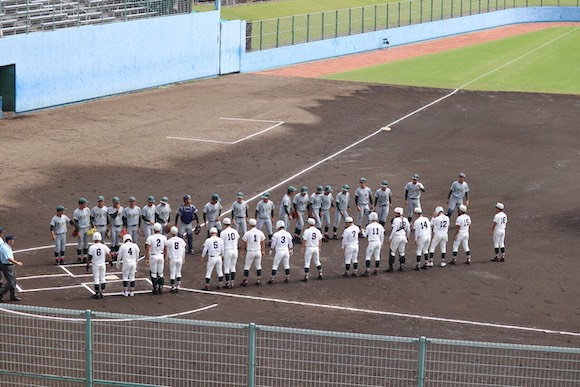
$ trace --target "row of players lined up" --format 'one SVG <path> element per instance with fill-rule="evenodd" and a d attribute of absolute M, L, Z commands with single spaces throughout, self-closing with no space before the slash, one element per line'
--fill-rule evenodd
<path fill-rule="evenodd" d="M 114 256 L 121 241 L 119 235 L 125 228 L 136 243 L 139 235 L 139 229 L 143 226 L 145 238 L 151 235 L 154 223 L 161 223 L 167 233 L 171 224 L 171 209 L 167 197 L 163 197 L 156 206 L 154 196 L 149 196 L 147 205 L 142 207 L 137 206 L 135 197 L 130 196 L 127 207 L 122 208 L 119 197 L 113 197 L 111 207 L 104 206 L 104 196 L 98 196 L 98 204 L 91 209 L 87 207 L 88 201 L 84 198 L 79 198 L 79 207 L 73 211 L 73 220 L 64 215 L 65 207 L 61 205 L 57 206 L 57 215 L 51 219 L 51 235 L 55 243 L 55 263 L 64 264 L 67 222 L 74 226 L 73 236 L 77 237 L 77 258 L 80 263 L 87 260 L 89 230 L 96 229 L 101 235 L 110 237 Z M 333 225 L 333 239 L 338 239 L 338 229 L 342 220 L 349 216 L 350 204 L 350 186 L 345 184 L 334 199 L 332 186 L 318 186 L 315 193 L 309 196 L 308 187 L 302 187 L 298 195 L 296 187 L 290 186 L 282 199 L 279 210 L 279 219 L 284 221 L 286 229 L 290 230 L 290 220 L 296 220 L 294 232 L 295 241 L 300 242 L 306 217 L 314 217 L 316 226 L 320 231 L 324 227 L 324 240 L 328 241 L 331 222 L 331 209 L 335 209 L 335 219 Z M 365 217 L 368 223 L 368 216 L 374 209 L 378 214 L 380 224 L 385 225 L 388 217 L 392 193 L 387 181 L 382 181 L 380 188 L 374 192 L 367 185 L 366 178 L 362 177 L 358 180 L 360 185 L 355 192 L 355 205 L 358 213 L 357 224 L 361 228 Z M 200 225 L 196 208 L 191 202 L 191 195 L 184 195 L 184 204 L 177 209 L 174 225 L 178 226 L 179 234 L 187 236 L 188 253 L 193 254 L 193 232 L 199 233 Z M 265 225 L 270 241 L 273 234 L 273 220 L 276 207 L 270 199 L 270 194 L 265 191 L 256 206 L 255 215 L 260 231 Z M 448 216 L 465 201 L 468 206 L 469 189 L 464 173 L 460 173 L 458 179 L 452 183 L 448 196 Z M 425 187 L 419 180 L 419 175 L 414 174 L 405 186 L 405 198 L 408 220 L 412 219 L 413 209 L 421 207 L 420 201 L 421 193 L 425 191 Z M 203 209 L 203 220 L 208 230 L 212 227 L 221 230 L 220 217 L 223 209 L 219 196 L 215 193 Z M 231 206 L 232 217 L 238 231 L 242 235 L 246 232 L 249 209 L 242 192 L 238 192 L 236 201 Z M 193 220 L 198 224 L 194 229 Z"/>
<path fill-rule="evenodd" d="M 207 258 L 204 290 L 209 290 L 212 273 L 215 269 L 218 279 L 217 289 L 235 287 L 236 268 L 238 256 L 245 256 L 242 286 L 247 286 L 250 270 L 253 264 L 256 271 L 256 285 L 261 285 L 262 259 L 266 254 L 265 234 L 256 227 L 257 221 L 251 217 L 248 221 L 250 228 L 241 238 L 236 228 L 231 227 L 231 218 L 224 218 L 223 223 L 226 227 L 220 233 L 216 227 L 209 228 L 209 236 L 205 241 L 201 256 Z M 414 208 L 415 220 L 412 226 L 403 215 L 404 210 L 400 206 L 394 209 L 395 216 L 391 223 L 389 260 L 386 272 L 394 272 L 395 254 L 399 254 L 399 271 L 405 271 L 405 251 L 412 229 L 415 235 L 416 259 L 415 270 L 432 268 L 435 249 L 439 247 L 441 251 L 441 266 L 446 267 L 445 256 L 450 220 L 439 205 L 431 219 L 423 216 L 421 208 Z M 162 233 L 163 227 L 159 222 L 153 225 L 153 235 L 147 236 L 145 258 L 149 268 L 154 295 L 163 293 L 165 259 L 169 260 L 171 292 L 178 293 L 181 282 L 181 269 L 184 262 L 186 243 L 178 234 L 178 227 L 172 226 L 169 231 L 171 235 L 169 239 Z M 362 276 L 371 276 L 371 258 L 375 263 L 372 274 L 378 276 L 385 230 L 378 220 L 378 214 L 374 211 L 369 214 L 370 223 L 362 230 L 355 224 L 350 216 L 345 219 L 346 227 L 342 235 L 342 248 L 344 252 L 345 270 L 343 277 L 358 277 L 359 236 L 368 238 L 368 243 L 365 255 L 365 270 Z M 266 283 L 274 284 L 279 266 L 283 265 L 286 283 L 290 281 L 290 258 L 293 252 L 295 238 L 286 229 L 284 221 L 280 220 L 276 223 L 277 231 L 271 236 L 270 255 L 274 254 L 271 277 Z M 318 273 L 318 279 L 323 279 L 322 266 L 320 258 L 323 238 L 314 218 L 307 218 L 308 227 L 301 236 L 304 261 L 304 282 L 308 282 L 310 267 L 313 261 Z M 96 231 L 93 235 L 94 244 L 89 248 L 87 270 L 92 262 L 95 293 L 93 298 L 102 298 L 106 285 L 106 260 L 112 262 L 111 249 L 100 241 L 104 238 Z M 124 296 L 134 296 L 135 276 L 140 251 L 138 245 L 133 242 L 131 235 L 127 233 L 123 237 L 123 243 L 118 252 L 117 267 L 122 266 Z M 455 264 L 460 245 L 465 250 L 467 258 L 466 263 L 471 264 L 471 256 L 468 244 L 471 222 L 466 206 L 461 204 L 456 222 L 457 227 L 453 241 L 453 257 L 449 264 Z M 505 255 L 504 241 L 507 217 L 503 211 L 504 204 L 497 202 L 492 231 L 497 255 L 491 260 L 503 262 Z M 421 267 L 421 258 L 425 261 Z"/>

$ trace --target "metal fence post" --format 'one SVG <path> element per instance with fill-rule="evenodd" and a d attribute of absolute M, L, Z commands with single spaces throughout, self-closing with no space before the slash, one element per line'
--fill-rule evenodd
<path fill-rule="evenodd" d="M 249 328 L 248 359 L 248 387 L 255 387 L 255 356 L 256 334 L 256 323 L 250 323 Z"/>
<path fill-rule="evenodd" d="M 422 335 L 419 340 L 419 357 L 418 359 L 417 384 L 418 387 L 424 387 L 425 371 L 426 345 L 427 339 Z"/>
<path fill-rule="evenodd" d="M 276 47 L 279 47 L 279 42 L 280 18 L 277 19 L 276 32 Z"/>
<path fill-rule="evenodd" d="M 335 13 L 335 37 L 338 37 L 338 17 L 339 13 L 337 9 Z"/>
<path fill-rule="evenodd" d="M 310 34 L 310 14 L 307 14 L 307 20 L 306 18 L 307 24 L 307 29 L 306 42 L 309 42 Z"/>
<path fill-rule="evenodd" d="M 387 3 L 386 6 L 386 29 L 390 28 L 389 27 L 389 3 Z"/>
<path fill-rule="evenodd" d="M 401 25 L 401 2 L 398 2 L 398 27 L 402 26 Z"/>
<path fill-rule="evenodd" d="M 361 33 L 364 33 L 365 29 L 364 30 L 365 22 L 365 7 L 362 7 L 361 14 Z"/>
<path fill-rule="evenodd" d="M 87 387 L 93 387 L 93 367 L 92 330 L 92 325 L 91 318 L 92 314 L 91 310 L 85 310 L 85 340 L 86 362 L 86 383 Z"/>
<path fill-rule="evenodd" d="M 295 17 L 293 14 L 292 19 L 292 28 L 291 26 L 292 34 L 292 45 L 296 44 L 295 43 Z"/>
<path fill-rule="evenodd" d="M 324 36 L 325 20 L 325 13 L 323 10 L 321 17 L 321 39 L 324 40 Z"/>

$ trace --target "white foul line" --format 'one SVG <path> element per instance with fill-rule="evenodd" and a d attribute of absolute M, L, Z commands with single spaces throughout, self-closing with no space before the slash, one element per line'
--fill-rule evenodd
<path fill-rule="evenodd" d="M 260 131 L 247 136 L 242 138 L 235 141 L 227 142 L 229 141 L 223 141 L 213 140 L 194 138 L 184 137 L 166 136 L 166 139 L 189 141 L 205 142 L 222 144 L 229 145 L 234 145 L 266 132 L 279 126 L 285 123 L 282 121 L 266 120 L 256 119 L 234 118 L 221 117 L 218 119 L 225 120 L 247 121 L 252 122 L 264 122 L 275 123 L 275 124 Z"/>
<path fill-rule="evenodd" d="M 469 325 L 516 330 L 573 336 L 580 336 L 580 333 L 519 326 L 474 321 L 426 316 L 394 312 L 383 311 L 371 309 L 364 309 L 323 304 L 271 298 L 255 296 L 243 295 L 234 293 L 216 292 L 209 292 L 204 290 L 200 290 L 184 288 L 180 288 L 180 290 L 204 294 L 213 295 L 244 299 L 302 306 L 329 309 L 361 313 L 390 316 L 442 322 Z"/>

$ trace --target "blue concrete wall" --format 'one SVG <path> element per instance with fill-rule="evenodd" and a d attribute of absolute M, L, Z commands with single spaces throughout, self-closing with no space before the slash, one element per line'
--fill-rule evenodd
<path fill-rule="evenodd" d="M 219 74 L 227 74 L 241 71 L 240 70 L 240 61 L 245 45 L 245 31 L 246 21 L 235 20 L 233 21 L 224 21 L 221 23 L 220 46 L 220 70 Z"/>
<path fill-rule="evenodd" d="M 219 71 L 219 12 L 207 12 L 156 18 L 103 25 L 69 28 L 48 32 L 11 36 L 0 39 L 0 65 L 16 64 L 16 110 L 20 112 L 187 80 L 217 75 Z"/>
<path fill-rule="evenodd" d="M 385 48 L 382 40 L 387 37 L 391 46 L 401 45 L 458 34 L 512 24 L 532 22 L 565 21 L 580 21 L 580 7 L 538 7 L 536 8 L 519 8 L 426 23 L 350 36 L 255 52 L 244 53 L 241 63 L 241 72 L 249 72 L 281 67 L 298 63 L 340 56 Z"/>

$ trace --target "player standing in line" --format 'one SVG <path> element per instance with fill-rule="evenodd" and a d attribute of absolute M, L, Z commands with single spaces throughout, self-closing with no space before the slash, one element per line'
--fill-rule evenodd
<path fill-rule="evenodd" d="M 375 210 L 378 215 L 378 222 L 384 227 L 387 221 L 388 216 L 390 207 L 391 197 L 392 193 L 390 188 L 388 188 L 388 183 L 385 179 L 381 184 L 381 188 L 375 191 L 375 197 L 374 204 Z"/>
<path fill-rule="evenodd" d="M 333 228 L 333 239 L 338 241 L 338 237 L 337 230 L 343 217 L 345 219 L 350 216 L 348 213 L 350 197 L 349 192 L 350 185 L 346 184 L 342 186 L 342 192 L 338 193 L 336 199 L 335 220 Z"/>
<path fill-rule="evenodd" d="M 163 233 L 165 234 L 169 232 L 171 213 L 171 208 L 168 202 L 168 197 L 162 197 L 160 201 L 156 208 L 155 215 L 156 222 L 160 223 L 162 225 Z"/>
<path fill-rule="evenodd" d="M 428 250 L 431 239 L 431 224 L 428 218 L 422 215 L 422 208 L 415 208 L 414 211 L 416 218 L 413 224 L 413 229 L 415 236 L 415 243 L 417 248 L 416 253 L 416 264 L 413 270 L 427 269 L 430 267 Z M 424 264 L 420 266 L 422 254 L 424 258 Z"/>
<path fill-rule="evenodd" d="M 183 238 L 178 236 L 179 229 L 175 226 L 170 227 L 170 233 L 171 237 L 166 241 L 167 249 L 167 255 L 169 263 L 170 275 L 171 293 L 178 293 L 181 283 L 182 277 L 181 270 L 185 259 L 186 243 Z"/>
<path fill-rule="evenodd" d="M 269 285 L 273 284 L 277 273 L 277 269 L 282 261 L 284 267 L 286 276 L 285 283 L 289 282 L 290 267 L 289 260 L 292 253 L 293 246 L 292 239 L 292 235 L 284 229 L 284 222 L 279 220 L 276 224 L 277 232 L 273 235 L 271 244 L 270 255 L 274 251 L 275 253 L 272 268 L 272 277 L 267 282 Z"/>
<path fill-rule="evenodd" d="M 218 231 L 218 234 L 221 230 L 221 225 L 219 219 L 222 209 L 221 200 L 218 194 L 212 194 L 210 202 L 206 203 L 203 210 L 203 217 L 205 225 L 208 229 L 208 239 L 210 236 L 209 228 L 215 227 Z"/>
<path fill-rule="evenodd" d="M 293 200 L 294 209 L 297 214 L 297 219 L 294 236 L 297 243 L 302 243 L 301 236 L 302 230 L 304 226 L 305 222 L 306 214 L 310 209 L 310 201 L 308 193 L 308 189 L 306 186 L 302 186 L 300 194 L 295 196 Z"/>
<path fill-rule="evenodd" d="M 261 262 L 262 258 L 265 254 L 265 236 L 262 231 L 259 230 L 255 227 L 257 223 L 256 219 L 250 218 L 247 223 L 251 226 L 242 238 L 242 247 L 246 253 L 244 268 L 244 279 L 241 284 L 243 286 L 247 286 L 248 282 L 249 270 L 253 262 L 257 272 L 257 278 L 256 285 L 261 285 L 261 279 L 262 267 Z"/>
<path fill-rule="evenodd" d="M 433 260 L 436 247 L 439 245 L 441 253 L 441 258 L 440 267 L 446 267 L 446 245 L 448 241 L 448 231 L 450 223 L 449 216 L 445 215 L 443 207 L 439 206 L 435 210 L 434 216 L 431 220 L 431 224 L 433 231 L 433 236 L 429 250 L 429 266 L 433 267 Z"/>
<path fill-rule="evenodd" d="M 109 222 L 110 228 L 111 248 L 111 252 L 112 260 L 115 260 L 121 243 L 120 233 L 123 228 L 123 216 L 124 208 L 120 204 L 120 198 L 115 195 L 112 199 L 112 206 L 108 207 Z"/>
<path fill-rule="evenodd" d="M 465 264 L 471 264 L 471 254 L 468 243 L 469 239 L 469 231 L 471 223 L 471 219 L 469 215 L 466 214 L 467 210 L 466 206 L 462 204 L 459 207 L 459 215 L 455 223 L 457 227 L 454 239 L 453 248 L 453 258 L 450 264 L 455 264 L 458 253 L 459 246 L 461 245 L 465 251 L 467 258 Z"/>
<path fill-rule="evenodd" d="M 423 184 L 418 181 L 419 177 L 418 173 L 412 176 L 412 181 L 408 182 L 405 187 L 405 203 L 407 206 L 407 218 L 410 223 L 412 219 L 414 208 L 421 208 L 420 199 L 422 192 L 426 192 Z"/>
<path fill-rule="evenodd" d="M 231 212 L 235 223 L 236 229 L 239 235 L 243 236 L 247 230 L 248 207 L 247 201 L 243 200 L 244 196 L 244 192 L 238 192 L 236 196 L 236 201 L 232 203 Z"/>
<path fill-rule="evenodd" d="M 394 270 L 395 255 L 398 250 L 399 255 L 399 271 L 404 271 L 405 263 L 405 247 L 408 242 L 408 238 L 410 235 L 410 225 L 408 219 L 404 218 L 403 215 L 404 211 L 402 207 L 396 207 L 394 210 L 395 216 L 392 221 L 392 229 L 389 238 L 390 243 L 389 262 L 389 267 L 385 272 L 393 272 Z"/>
<path fill-rule="evenodd" d="M 239 250 L 239 242 L 240 236 L 237 230 L 231 226 L 231 218 L 224 218 L 222 223 L 226 226 L 220 235 L 221 238 L 224 244 L 224 260 L 225 288 L 228 289 L 234 287 L 235 281 L 236 268 Z"/>
<path fill-rule="evenodd" d="M 323 186 L 318 186 L 315 192 L 311 195 L 309 200 L 310 202 L 310 208 L 312 213 L 312 217 L 315 221 L 315 227 L 321 231 L 322 226 L 320 214 L 321 210 L 322 203 L 322 199 L 324 188 Z"/>
<path fill-rule="evenodd" d="M 98 232 L 94 232 L 92 238 L 94 243 L 88 250 L 88 256 L 89 260 L 87 263 L 87 271 L 92 263 L 92 270 L 95 293 L 92 297 L 96 299 L 99 298 L 103 298 L 103 294 L 106 286 L 106 263 L 111 260 L 110 248 L 101 242 L 102 238 L 101 234 Z"/>
<path fill-rule="evenodd" d="M 163 227 L 159 223 L 155 223 L 153 227 L 154 232 L 155 233 L 148 237 L 145 243 L 146 245 L 146 254 L 145 252 L 146 261 L 150 269 L 150 275 L 153 287 L 152 292 L 154 294 L 162 294 L 164 283 L 164 260 L 167 253 L 167 239 L 161 232 Z"/>
<path fill-rule="evenodd" d="M 328 234 L 331 223 L 331 219 L 330 210 L 334 205 L 334 198 L 332 192 L 332 187 L 328 184 L 324 189 L 324 193 L 321 197 L 321 205 L 320 212 L 321 222 L 321 226 L 324 227 L 323 241 L 326 242 L 330 239 Z"/>
<path fill-rule="evenodd" d="M 290 186 L 287 188 L 286 193 L 282 198 L 282 202 L 280 204 L 280 210 L 278 214 L 278 218 L 284 222 L 284 227 L 286 230 L 290 230 L 290 221 L 293 219 L 292 214 L 292 199 L 290 199 L 296 192 L 296 187 Z"/>
<path fill-rule="evenodd" d="M 368 237 L 368 245 L 366 250 L 365 261 L 366 269 L 363 276 L 367 277 L 370 275 L 371 259 L 374 256 L 375 268 L 372 275 L 378 275 L 378 271 L 380 266 L 380 255 L 383 243 L 384 243 L 384 237 L 385 229 L 378 221 L 379 218 L 377 213 L 373 211 L 369 215 L 369 220 L 372 222 L 368 224 L 363 232 L 363 236 Z"/>
<path fill-rule="evenodd" d="M 262 230 L 263 226 L 266 225 L 266 229 L 269 241 L 271 243 L 273 232 L 273 228 L 272 219 L 274 215 L 275 206 L 273 201 L 269 200 L 270 196 L 270 192 L 264 192 L 261 197 L 263 199 L 257 203 L 255 212 L 257 220 L 257 229 Z"/>
<path fill-rule="evenodd" d="M 498 261 L 505 262 L 505 234 L 508 220 L 507 216 L 504 212 L 504 204 L 499 202 L 495 204 L 496 212 L 494 217 L 490 233 L 493 237 L 494 246 L 495 250 L 495 257 L 490 260 L 494 261 Z"/>
<path fill-rule="evenodd" d="M 197 209 L 191 202 L 191 195 L 187 194 L 183 198 L 184 204 L 179 207 L 176 214 L 175 221 L 176 226 L 178 226 L 179 233 L 182 237 L 186 235 L 187 237 L 187 242 L 188 254 L 193 255 L 193 227 L 192 223 L 194 219 L 197 223 L 197 228 L 199 228 L 199 222 L 197 214 Z"/>
<path fill-rule="evenodd" d="M 133 243 L 130 233 L 123 236 L 123 243 L 119 248 L 116 266 L 122 268 L 123 294 L 125 297 L 134 296 L 135 278 L 140 250 L 137 244 Z"/>
<path fill-rule="evenodd" d="M 316 223 L 315 219 L 309 218 L 308 221 L 309 227 L 304 232 L 303 238 L 304 242 L 302 249 L 302 253 L 304 254 L 304 262 L 305 260 L 304 271 L 305 275 L 302 281 L 304 282 L 308 282 L 311 261 L 314 260 L 314 263 L 318 272 L 318 279 L 323 280 L 322 268 L 320 258 L 320 252 L 321 250 L 323 237 L 321 231 L 315 227 Z"/>
<path fill-rule="evenodd" d="M 148 204 L 142 207 L 141 214 L 142 219 L 144 223 L 143 230 L 144 228 L 144 236 L 146 240 L 153 233 L 153 226 L 155 223 L 156 208 L 155 201 L 155 196 L 148 196 Z"/>
<path fill-rule="evenodd" d="M 134 243 L 138 243 L 138 237 L 139 231 L 141 224 L 141 208 L 136 205 L 136 198 L 133 196 L 129 196 L 129 206 L 124 208 L 122 217 L 124 226 L 127 230 L 127 231 L 131 236 Z"/>
<path fill-rule="evenodd" d="M 369 223 L 368 215 L 371 213 L 372 191 L 366 184 L 367 180 L 363 176 L 359 180 L 360 186 L 356 189 L 355 194 L 355 204 L 357 208 L 358 214 L 357 220 L 357 224 L 361 230 L 363 226 L 362 224 L 365 217 L 367 218 L 367 222 L 365 225 Z M 362 232 L 360 236 L 362 237 Z"/>
<path fill-rule="evenodd" d="M 63 205 L 58 205 L 56 208 L 56 214 L 51 220 L 50 225 L 51 237 L 54 242 L 55 246 L 54 250 L 55 260 L 55 264 L 64 264 L 64 260 L 66 244 L 67 223 L 74 227 L 74 222 L 67 216 L 63 214 L 66 209 Z"/>
<path fill-rule="evenodd" d="M 210 237 L 205 240 L 201 257 L 204 258 L 206 254 L 208 255 L 207 266 L 206 270 L 205 283 L 203 290 L 210 290 L 209 285 L 214 267 L 215 267 L 218 277 L 218 284 L 215 289 L 222 289 L 223 280 L 222 259 L 224 252 L 224 245 L 222 240 L 218 236 L 218 229 L 212 226 L 209 231 Z"/>
<path fill-rule="evenodd" d="M 456 206 L 459 206 L 465 203 L 466 206 L 469 206 L 469 201 L 468 197 L 469 191 L 469 186 L 465 180 L 466 176 L 465 173 L 459 173 L 458 180 L 454 181 L 451 186 L 448 196 L 447 202 L 448 206 L 447 216 L 451 217 Z"/>
<path fill-rule="evenodd" d="M 348 277 L 351 263 L 353 267 L 352 277 L 357 277 L 359 244 L 358 236 L 361 232 L 359 227 L 353 224 L 353 218 L 349 216 L 345 218 L 346 227 L 343 233 L 342 238 L 342 242 L 341 246 L 344 252 L 345 260 L 345 271 L 342 277 Z"/>
<path fill-rule="evenodd" d="M 73 219 L 77 238 L 77 262 L 87 262 L 87 255 L 89 246 L 89 242 L 87 232 L 91 227 L 91 210 L 85 205 L 89 202 L 82 196 L 79 200 L 79 207 L 73 211 Z"/>
<path fill-rule="evenodd" d="M 96 228 L 96 229 L 101 235 L 103 239 L 102 243 L 105 243 L 108 232 L 108 207 L 104 205 L 105 196 L 99 195 L 97 201 L 97 206 L 94 206 L 91 210 L 91 222 Z"/>

